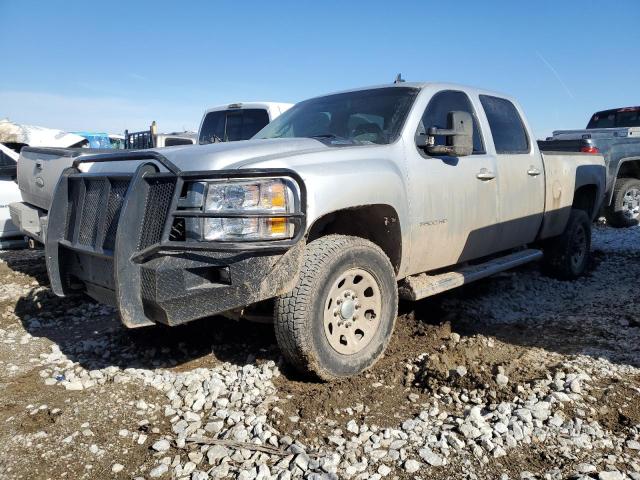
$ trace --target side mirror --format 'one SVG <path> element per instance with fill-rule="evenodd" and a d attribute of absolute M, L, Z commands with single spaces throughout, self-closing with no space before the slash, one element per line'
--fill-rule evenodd
<path fill-rule="evenodd" d="M 462 111 L 450 111 L 447 116 L 447 129 L 442 129 L 435 127 L 428 128 L 426 135 L 419 135 L 416 142 L 418 147 L 424 149 L 428 154 L 436 156 L 440 155 L 444 155 L 457 157 L 471 155 L 473 152 L 473 118 L 470 113 Z M 435 136 L 446 136 L 446 145 L 435 145 Z"/>

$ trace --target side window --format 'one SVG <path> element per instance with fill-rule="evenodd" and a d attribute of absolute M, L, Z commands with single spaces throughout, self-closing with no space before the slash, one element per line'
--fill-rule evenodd
<path fill-rule="evenodd" d="M 447 116 L 449 111 L 464 111 L 470 113 L 473 117 L 474 121 L 473 148 L 473 153 L 478 154 L 485 153 L 485 150 L 479 124 L 472 105 L 467 95 L 463 92 L 459 91 L 448 90 L 439 92 L 433 96 L 424 112 L 418 134 L 425 134 L 427 129 L 431 127 L 447 128 Z M 438 136 L 435 140 L 436 145 L 446 145 L 446 137 Z"/>
<path fill-rule="evenodd" d="M 480 101 L 485 111 L 493 138 L 497 154 L 525 154 L 530 152 L 530 146 L 528 136 L 520 115 L 514 105 L 509 101 L 505 99 L 486 95 L 480 95 Z"/>

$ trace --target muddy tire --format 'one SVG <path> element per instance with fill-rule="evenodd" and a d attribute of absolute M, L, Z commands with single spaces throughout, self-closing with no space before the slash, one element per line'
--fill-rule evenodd
<path fill-rule="evenodd" d="M 616 228 L 624 228 L 636 226 L 640 223 L 640 180 L 633 178 L 621 178 L 616 181 L 611 204 L 605 210 L 605 216 L 608 224 Z"/>
<path fill-rule="evenodd" d="M 278 298 L 275 307 L 275 332 L 278 343 L 286 359 L 299 370 L 317 377 L 322 380 L 328 380 L 355 375 L 374 365 L 383 353 L 389 342 L 397 315 L 398 295 L 394 269 L 385 253 L 375 244 L 357 237 L 337 235 L 330 235 L 313 241 L 306 246 L 303 263 L 297 284 L 291 292 Z"/>
<path fill-rule="evenodd" d="M 591 222 L 586 212 L 582 210 L 572 209 L 565 231 L 562 235 L 550 240 L 544 247 L 544 266 L 546 273 L 553 277 L 566 280 L 576 279 L 585 273 L 589 265 L 591 246 Z"/>

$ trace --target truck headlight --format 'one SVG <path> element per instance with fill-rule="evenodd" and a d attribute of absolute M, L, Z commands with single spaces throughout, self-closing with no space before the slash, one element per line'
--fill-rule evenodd
<path fill-rule="evenodd" d="M 201 191 L 199 198 L 203 198 L 202 211 L 214 215 L 204 218 L 192 219 L 188 228 L 192 233 L 196 230 L 196 236 L 207 241 L 251 241 L 289 239 L 293 237 L 295 228 L 292 218 L 287 215 L 295 212 L 299 201 L 299 188 L 293 180 L 285 178 L 264 178 L 265 179 L 229 180 L 198 182 L 192 184 L 191 190 L 195 192 Z M 201 224 L 193 225 L 193 221 L 201 221 Z"/>

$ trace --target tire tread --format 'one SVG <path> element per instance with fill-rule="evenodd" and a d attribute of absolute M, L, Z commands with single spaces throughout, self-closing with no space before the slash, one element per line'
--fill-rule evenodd
<path fill-rule="evenodd" d="M 359 237 L 342 235 L 328 235 L 311 242 L 306 246 L 298 283 L 289 293 L 281 296 L 276 300 L 274 325 L 276 338 L 284 357 L 299 370 L 304 373 L 314 375 L 323 380 L 332 380 L 336 378 L 333 374 L 321 366 L 315 355 L 306 321 L 306 313 L 312 302 L 314 293 L 319 288 L 317 278 L 330 259 L 346 248 L 359 247 L 374 249 L 388 262 L 388 267 L 393 273 L 393 268 L 387 256 L 378 246 L 369 241 Z M 393 311 L 393 322 L 397 314 L 397 301 Z M 373 363 L 381 356 L 385 349 L 383 347 Z"/>

